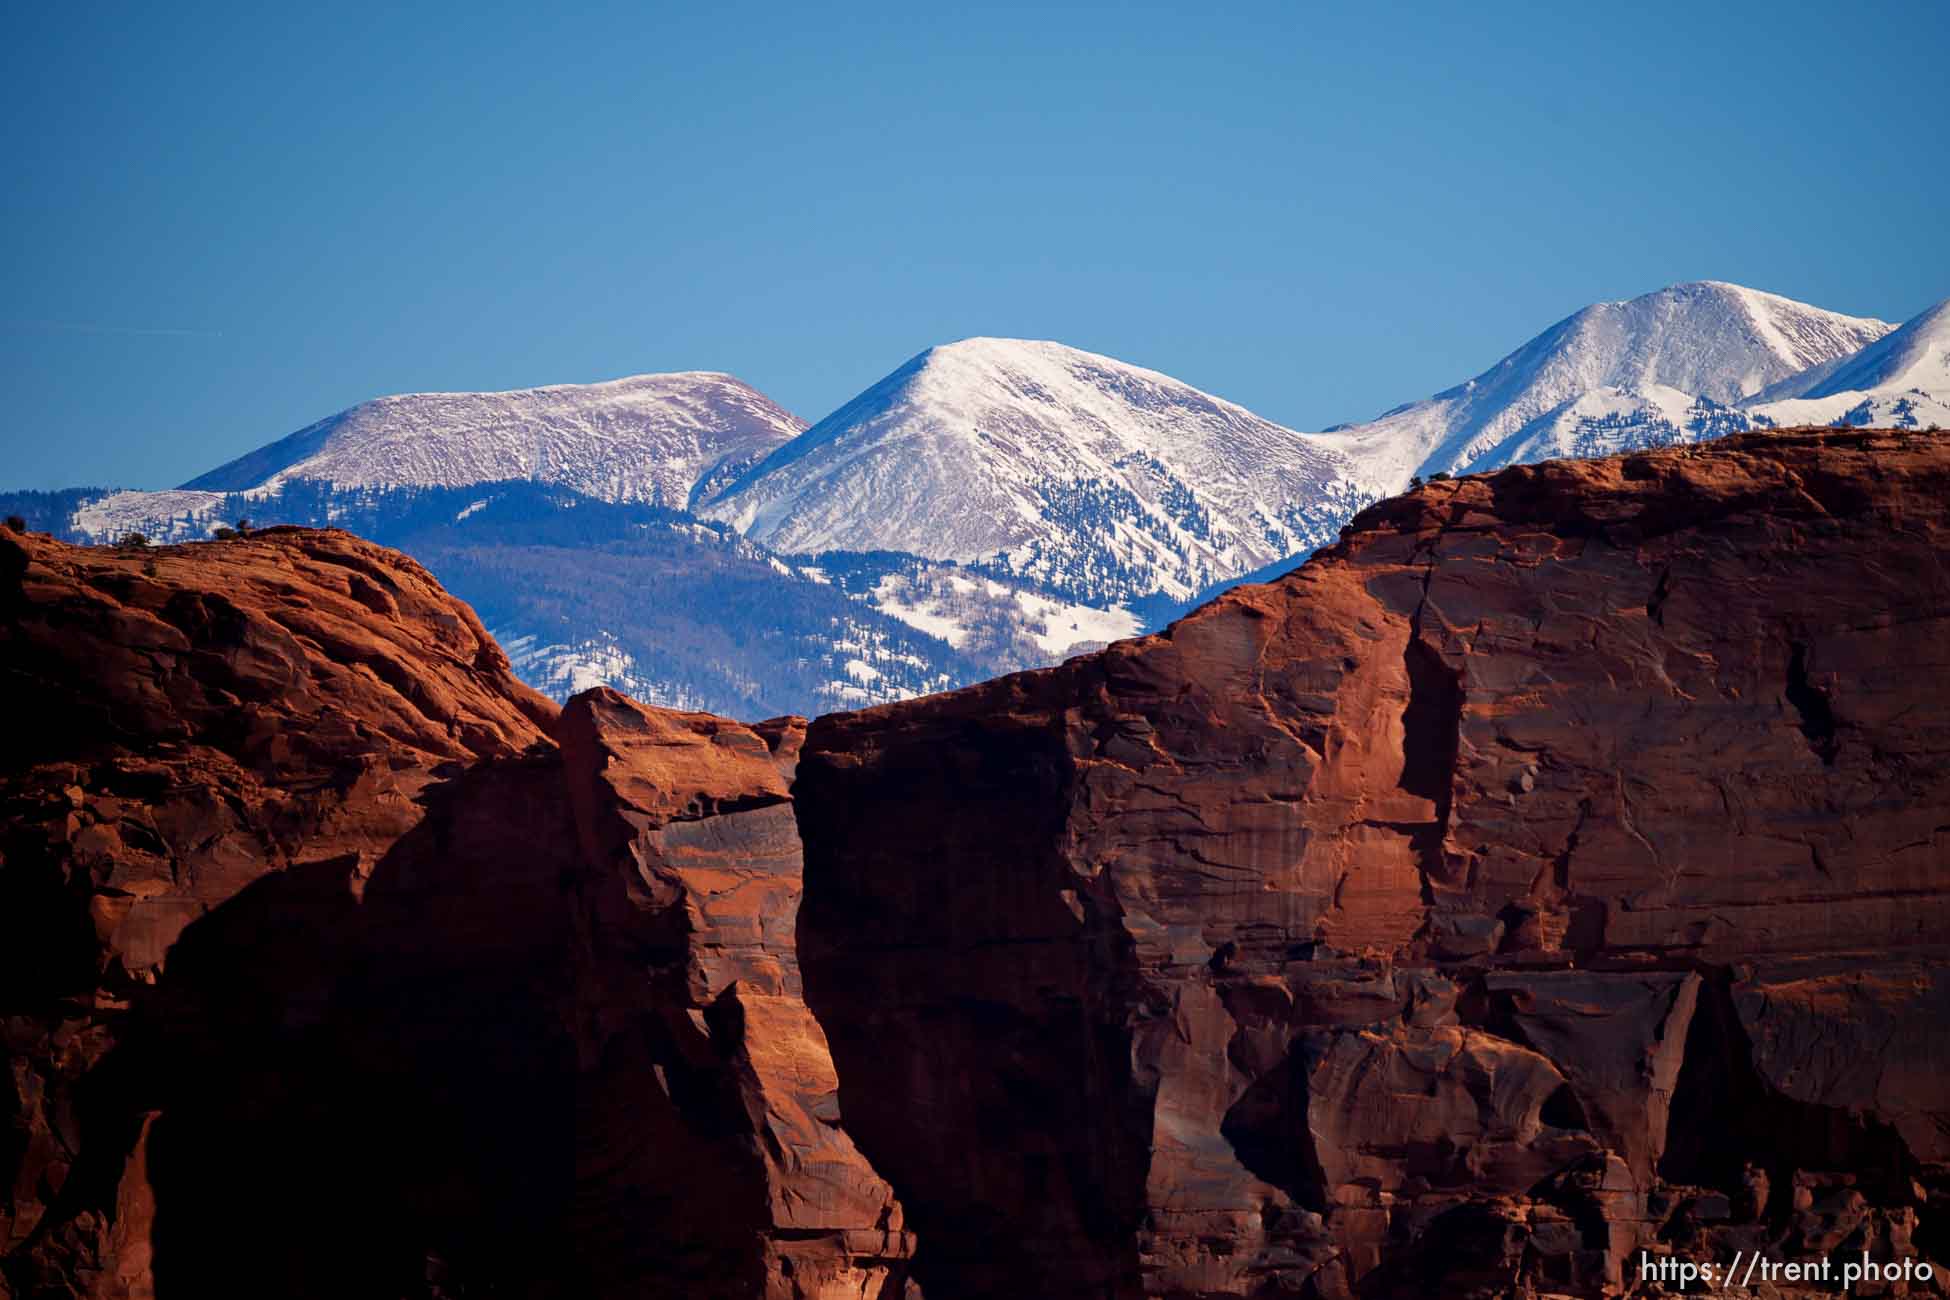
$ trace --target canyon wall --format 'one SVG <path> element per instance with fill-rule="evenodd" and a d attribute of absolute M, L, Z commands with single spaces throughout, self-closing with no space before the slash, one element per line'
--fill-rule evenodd
<path fill-rule="evenodd" d="M 805 1300 L 1645 1294 L 1644 1259 L 1950 1257 L 1950 446 L 1934 435 L 1819 429 L 1432 484 L 1367 511 L 1334 547 L 1279 583 L 1236 590 L 1168 630 L 1055 668 L 861 713 L 753 724 L 647 708 L 604 689 L 556 707 L 520 685 L 476 619 L 409 560 L 341 533 L 281 529 L 187 547 L 82 549 L 0 530 L 0 1023 L 0 1297 L 616 1297 Z"/>
<path fill-rule="evenodd" d="M 810 1000 L 833 1044 L 850 1132 L 907 1204 L 929 1300 L 1012 1296 L 1289 1296 L 1613 1293 L 1638 1285 L 1641 1250 L 1703 1260 L 1761 1248 L 1775 1257 L 1950 1255 L 1950 462 L 1950 447 L 1933 435 L 1813 431 L 1434 483 L 1366 511 L 1337 545 L 1279 583 L 1236 590 L 1160 634 L 1045 671 L 813 723 L 795 792 L 808 862 L 800 941 Z"/>
<path fill-rule="evenodd" d="M 897 1203 L 839 1129 L 831 1057 L 801 998 L 793 938 L 801 859 L 787 791 L 804 723 L 740 724 L 648 709 L 601 690 L 562 710 L 520 685 L 476 619 L 408 559 L 342 534 L 275 530 L 240 540 L 147 550 L 84 550 L 0 531 L 0 704 L 11 730 L 0 784 L 0 1013 L 10 1071 L 0 1092 L 0 1295 L 31 1297 L 387 1296 L 899 1297 L 911 1244 Z"/>

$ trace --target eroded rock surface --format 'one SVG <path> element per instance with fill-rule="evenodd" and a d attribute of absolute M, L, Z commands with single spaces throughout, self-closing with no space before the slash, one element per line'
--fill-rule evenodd
<path fill-rule="evenodd" d="M 832 1058 L 801 998 L 792 944 L 801 860 L 787 793 L 803 723 L 740 724 L 644 709 L 605 691 L 556 707 L 518 683 L 477 620 L 408 559 L 342 534 L 278 529 L 240 540 L 151 550 L 83 550 L 0 531 L 0 702 L 10 733 L 0 770 L 0 1010 L 9 1070 L 0 1095 L 0 1293 L 21 1297 L 400 1296 L 900 1297 L 911 1247 L 897 1203 L 840 1130 Z"/>
<path fill-rule="evenodd" d="M 1950 1254 L 1950 1004 L 1950 445 L 1937 435 L 1826 430 L 1750 437 L 1617 459 L 1537 465 L 1429 487 L 1369 509 L 1335 547 L 1279 583 L 1234 591 L 1161 634 L 1044 671 L 813 723 L 795 795 L 808 861 L 800 940 L 809 1000 L 832 1041 L 850 1133 L 903 1199 L 921 1244 L 914 1266 L 930 1297 L 1616 1294 L 1639 1286 L 1638 1251 L 1722 1260 L 1741 1248 L 1779 1259 Z"/>

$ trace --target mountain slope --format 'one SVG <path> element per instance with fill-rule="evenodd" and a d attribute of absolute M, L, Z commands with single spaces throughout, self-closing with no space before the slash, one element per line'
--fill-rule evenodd
<path fill-rule="evenodd" d="M 1950 298 L 1932 306 L 1886 336 L 1833 366 L 1823 367 L 1770 388 L 1749 405 L 1756 419 L 1779 425 L 1832 422 L 1920 427 L 1950 424 Z"/>
<path fill-rule="evenodd" d="M 267 487 L 291 479 L 321 480 L 340 487 L 459 486 L 466 483 L 526 479 L 565 486 L 596 499 L 684 508 L 697 488 L 714 489 L 801 431 L 805 425 L 759 392 L 729 375 L 708 372 L 644 375 L 591 385 L 563 385 L 496 393 L 428 393 L 386 397 L 356 405 L 188 482 L 185 489 L 222 492 Z"/>
<path fill-rule="evenodd" d="M 559 700 L 598 684 L 624 688 L 664 706 L 709 709 L 754 719 L 786 712 L 811 715 L 925 694 L 990 675 L 985 664 L 848 594 L 817 572 L 794 568 L 719 525 L 707 526 L 685 516 L 592 502 L 566 504 L 557 490 L 505 484 L 464 517 L 402 524 L 388 535 L 470 604 L 506 648 L 521 679 Z"/>
<path fill-rule="evenodd" d="M 1467 466 L 1472 471 L 1563 458 L 1586 458 L 1700 441 L 1747 430 L 1754 424 L 1741 409 L 1657 383 L 1640 388 L 1605 387 L 1581 392 L 1529 422 Z"/>
<path fill-rule="evenodd" d="M 1738 419 L 1714 429 L 1715 413 L 1799 373 L 1849 356 L 1891 332 L 1888 322 L 1841 315 L 1741 286 L 1709 281 L 1676 285 L 1623 302 L 1596 303 L 1561 321 L 1478 376 L 1431 398 L 1397 408 L 1370 422 L 1332 429 L 1323 440 L 1359 465 L 1366 483 L 1381 490 L 1398 490 L 1412 473 L 1484 469 L 1554 455 L 1593 455 L 1732 432 Z M 1692 412 L 1699 398 L 1712 404 Z"/>
<path fill-rule="evenodd" d="M 1326 539 L 1362 501 L 1339 460 L 1312 440 L 1159 373 L 1051 342 L 980 338 L 928 349 L 698 506 L 701 514 L 731 523 L 755 540 L 785 552 L 893 550 L 941 560 L 981 563 L 1043 584 L 1051 591 L 1105 605 L 1152 592 L 1185 593 Z"/>
<path fill-rule="evenodd" d="M 1899 390 L 1950 391 L 1950 299 L 1944 299 L 1864 349 L 1804 391 L 1779 395 L 1818 398 L 1854 391 L 1875 392 Z"/>
<path fill-rule="evenodd" d="M 341 528 L 409 553 L 475 609 L 505 647 L 521 680 L 559 700 L 595 685 L 608 685 L 662 706 L 710 709 L 749 718 L 860 707 L 949 688 L 1019 668 L 1043 664 L 1137 630 L 1134 617 L 1062 606 L 1028 591 L 906 556 L 833 556 L 791 563 L 720 524 L 657 506 L 599 501 L 558 486 L 519 481 L 446 487 L 340 488 L 314 480 L 294 479 L 251 492 L 0 494 L 0 508 L 70 541 L 119 542 L 133 530 L 158 543 L 205 539 L 214 525 L 249 514 L 257 528 L 280 524 Z M 107 514 L 116 526 L 93 528 Z"/>

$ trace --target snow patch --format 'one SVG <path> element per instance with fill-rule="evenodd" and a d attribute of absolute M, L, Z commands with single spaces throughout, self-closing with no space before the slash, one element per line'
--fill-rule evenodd
<path fill-rule="evenodd" d="M 686 690 L 652 680 L 638 671 L 635 659 L 605 630 L 571 643 L 546 643 L 534 634 L 507 629 L 489 630 L 508 655 L 515 674 L 529 685 L 560 702 L 589 689 L 606 686 L 645 702 L 672 709 L 702 709 L 702 702 Z"/>
<path fill-rule="evenodd" d="M 895 573 L 884 576 L 870 594 L 870 602 L 880 610 L 959 649 L 971 649 L 979 637 L 1013 636 L 1030 642 L 1040 662 L 1055 662 L 1078 650 L 1137 635 L 1141 628 L 1138 617 L 1123 607 L 1104 608 L 1068 601 L 986 577 L 941 569 L 926 569 L 914 574 Z"/>
<path fill-rule="evenodd" d="M 125 490 L 112 493 L 80 506 L 69 523 L 76 533 L 91 542 L 113 542 L 133 531 L 143 533 L 156 541 L 180 541 L 205 537 L 222 522 L 214 517 L 224 498 L 222 493 L 179 489 L 162 491 Z"/>

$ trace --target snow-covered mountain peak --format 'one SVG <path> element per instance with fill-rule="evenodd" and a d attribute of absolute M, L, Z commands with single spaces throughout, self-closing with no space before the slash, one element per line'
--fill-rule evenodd
<path fill-rule="evenodd" d="M 1478 378 L 1478 388 L 1522 378 L 1533 391 L 1555 390 L 1559 401 L 1575 392 L 1602 387 L 1645 389 L 1658 385 L 1725 403 L 1736 402 L 1785 377 L 1859 349 L 1895 328 L 1885 321 L 1844 316 L 1776 295 L 1719 281 L 1699 281 L 1675 285 L 1627 300 L 1596 303 L 1573 314 Z"/>
<path fill-rule="evenodd" d="M 1659 384 L 1725 403 L 1750 396 L 1777 379 L 1859 349 L 1896 327 L 1879 319 L 1849 317 L 1774 294 L 1720 281 L 1700 281 L 1676 285 L 1625 302 L 1602 304 L 1618 314 L 1628 347 L 1622 364 L 1640 369 L 1637 385 Z"/>
<path fill-rule="evenodd" d="M 794 552 L 897 550 L 941 560 L 987 563 L 1089 598 L 1115 599 L 1155 591 L 1189 591 L 1313 544 L 1328 534 L 1323 503 L 1352 491 L 1336 458 L 1306 437 L 1156 371 L 1050 341 L 972 337 L 921 352 L 759 465 L 700 510 L 777 549 Z"/>
<path fill-rule="evenodd" d="M 1851 391 L 1872 392 L 1896 390 L 1950 392 L 1950 298 L 1929 308 L 1834 369 L 1802 395 L 1810 397 L 1824 397 Z"/>
<path fill-rule="evenodd" d="M 1776 425 L 1845 423 L 1856 425 L 1883 424 L 1904 427 L 1950 426 L 1950 299 L 1933 305 L 1898 328 L 1855 353 L 1815 367 L 1772 386 L 1742 406 L 1742 412 L 1758 425 Z"/>
<path fill-rule="evenodd" d="M 915 359 L 939 378 L 955 375 L 1003 375 L 1066 374 L 1095 384 L 1105 374 L 1118 374 L 1174 392 L 1193 395 L 1219 405 L 1232 406 L 1166 374 L 1053 340 L 975 336 L 929 347 Z"/>
<path fill-rule="evenodd" d="M 561 385 L 493 393 L 437 392 L 388 396 L 358 404 L 191 481 L 185 488 L 213 491 L 248 491 L 298 479 L 322 480 L 340 487 L 456 486 L 473 482 L 527 479 L 566 486 L 598 499 L 685 507 L 695 490 L 714 491 L 806 426 L 749 385 L 719 371 L 647 374 L 587 385 Z"/>
<path fill-rule="evenodd" d="M 1082 421 L 1069 429 L 1082 441 L 1110 429 L 1161 450 L 1177 436 L 1192 436 L 1171 419 L 1132 420 L 1133 411 L 1153 410 L 1169 414 L 1198 409 L 1248 424 L 1267 424 L 1248 411 L 1159 372 L 1051 341 L 975 336 L 924 350 L 814 428 L 819 435 L 854 428 L 867 409 L 900 405 L 909 426 L 925 422 L 934 433 L 950 437 L 974 437 L 977 429 L 968 421 L 993 414 L 1005 401 Z M 801 445 L 814 442 L 810 433 Z"/>
<path fill-rule="evenodd" d="M 1715 280 L 1673 285 L 1629 300 L 1591 304 L 1556 324 L 1473 379 L 1425 400 L 1394 409 L 1376 420 L 1331 431 L 1324 441 L 1360 466 L 1364 482 L 1386 491 L 1399 487 L 1411 473 L 1488 467 L 1519 458 L 1518 442 L 1534 446 L 1535 423 L 1590 394 L 1606 391 L 1645 398 L 1651 408 L 1668 409 L 1673 391 L 1727 407 L 1803 371 L 1853 354 L 1891 331 L 1888 322 L 1833 313 L 1785 297 Z"/>

